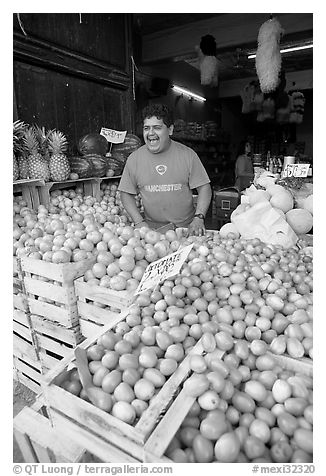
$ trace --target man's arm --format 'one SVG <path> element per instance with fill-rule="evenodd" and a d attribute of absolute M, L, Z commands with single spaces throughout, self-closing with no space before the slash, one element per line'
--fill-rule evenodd
<path fill-rule="evenodd" d="M 147 224 L 140 213 L 140 212 L 136 204 L 135 195 L 120 191 L 120 195 L 121 201 L 123 206 L 134 223 L 135 227 L 148 226 Z"/>
<path fill-rule="evenodd" d="M 201 214 L 206 215 L 208 209 L 211 201 L 212 196 L 212 192 L 210 184 L 205 184 L 197 188 L 198 196 L 196 210 L 194 215 Z M 205 225 L 204 220 L 198 217 L 194 217 L 193 221 L 189 225 L 188 230 L 190 235 L 201 235 L 205 234 Z"/>

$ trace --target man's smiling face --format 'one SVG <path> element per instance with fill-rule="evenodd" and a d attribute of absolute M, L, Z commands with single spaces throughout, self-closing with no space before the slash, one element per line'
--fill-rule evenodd
<path fill-rule="evenodd" d="M 153 116 L 153 117 L 144 119 L 143 132 L 143 137 L 146 145 L 150 152 L 155 154 L 167 150 L 170 144 L 170 137 L 173 132 L 173 124 L 169 127 L 164 123 L 162 119 L 158 119 L 157 117 Z"/>

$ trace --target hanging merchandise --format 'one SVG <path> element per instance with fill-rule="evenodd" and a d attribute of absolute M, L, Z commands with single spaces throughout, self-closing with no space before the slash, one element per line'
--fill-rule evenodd
<path fill-rule="evenodd" d="M 262 93 L 268 93 L 274 91 L 279 83 L 279 75 L 281 67 L 280 38 L 284 31 L 276 18 L 272 18 L 261 25 L 258 35 L 258 46 L 256 54 L 256 69 Z"/>
<path fill-rule="evenodd" d="M 217 86 L 218 82 L 218 62 L 216 56 L 216 43 L 215 38 L 211 35 L 206 35 L 201 38 L 200 46 L 201 47 L 197 48 L 199 59 L 200 70 L 201 76 L 201 84 L 204 85 Z"/>
<path fill-rule="evenodd" d="M 290 109 L 289 122 L 292 123 L 301 124 L 303 120 L 305 98 L 302 92 L 298 91 L 291 91 L 293 92 L 289 92 L 290 102 Z"/>
<path fill-rule="evenodd" d="M 253 109 L 258 112 L 262 110 L 262 106 L 264 99 L 264 95 L 261 90 L 259 84 L 259 82 L 255 81 L 255 89 L 253 103 Z"/>
<path fill-rule="evenodd" d="M 286 84 L 286 78 L 284 70 L 281 70 L 279 75 L 280 81 L 274 93 L 272 93 L 272 96 L 275 101 L 276 117 L 276 121 L 281 124 L 288 123 L 290 114 L 290 103 L 289 96 L 285 90 Z"/>
<path fill-rule="evenodd" d="M 240 94 L 242 101 L 242 113 L 245 114 L 250 113 L 252 110 L 252 105 L 254 101 L 255 86 L 254 86 L 253 82 L 251 82 L 246 85 L 243 89 Z"/>
<path fill-rule="evenodd" d="M 263 102 L 262 105 L 262 110 L 258 113 L 257 118 L 257 122 L 262 122 L 266 120 L 274 119 L 275 115 L 275 102 L 273 98 L 271 97 L 266 97 Z"/>

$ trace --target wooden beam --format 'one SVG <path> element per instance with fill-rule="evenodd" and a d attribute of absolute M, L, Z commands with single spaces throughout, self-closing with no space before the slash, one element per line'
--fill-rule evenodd
<path fill-rule="evenodd" d="M 142 62 L 143 64 L 165 60 L 195 53 L 195 45 L 199 45 L 202 35 L 211 34 L 216 40 L 218 49 L 237 46 L 253 42 L 257 42 L 257 37 L 260 26 L 268 19 L 269 15 L 266 13 L 233 13 L 195 22 L 182 26 L 159 31 L 155 33 L 144 35 L 143 40 Z M 306 31 L 313 29 L 313 15 L 310 13 L 275 13 L 274 16 L 278 18 L 284 30 L 286 35 L 293 33 Z"/>
<path fill-rule="evenodd" d="M 239 96 L 243 89 L 247 84 L 253 80 L 257 80 L 257 77 L 247 77 L 249 78 L 244 78 L 220 82 L 219 87 L 219 98 L 223 98 L 230 97 Z M 290 89 L 294 81 L 295 83 L 295 87 L 300 90 L 303 89 L 313 89 L 313 70 L 303 70 L 305 71 L 290 72 L 286 74 L 287 85 L 286 90 Z"/>

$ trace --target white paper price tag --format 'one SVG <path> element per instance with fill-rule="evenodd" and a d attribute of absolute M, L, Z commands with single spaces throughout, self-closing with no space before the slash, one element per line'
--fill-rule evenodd
<path fill-rule="evenodd" d="M 125 139 L 127 131 L 117 131 L 115 130 L 102 127 L 100 133 L 102 135 L 106 138 L 108 142 L 115 143 L 113 144 L 123 143 Z"/>
<path fill-rule="evenodd" d="M 283 176 L 286 177 L 307 177 L 310 164 L 287 164 L 285 168 L 284 167 Z"/>
<path fill-rule="evenodd" d="M 162 281 L 179 273 L 180 270 L 194 244 L 193 243 L 154 262 L 149 264 L 146 269 L 141 281 L 137 289 L 136 290 L 135 295 L 139 294 L 142 292 L 153 288 Z"/>

